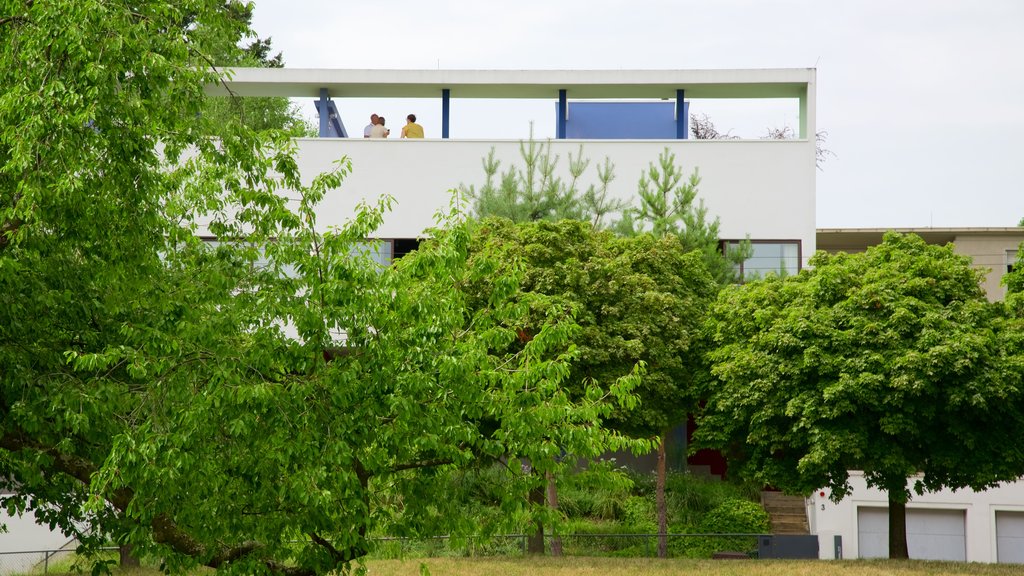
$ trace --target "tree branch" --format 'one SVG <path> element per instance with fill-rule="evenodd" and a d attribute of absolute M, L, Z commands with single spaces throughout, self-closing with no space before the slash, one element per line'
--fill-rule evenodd
<path fill-rule="evenodd" d="M 26 23 L 30 21 L 27 18 L 23 16 L 14 15 L 0 18 L 0 26 L 3 26 L 11 22 L 21 22 Z M 25 3 L 25 10 L 28 10 L 32 8 L 34 4 L 34 0 L 27 0 Z"/>
<path fill-rule="evenodd" d="M 53 447 L 26 439 L 22 436 L 8 432 L 0 436 L 0 449 L 12 452 L 27 450 L 34 450 L 44 453 L 53 459 L 55 471 L 60 472 L 88 486 L 97 468 L 93 463 L 83 458 L 61 452 Z M 210 551 L 175 523 L 171 517 L 162 513 L 155 516 L 150 524 L 154 541 L 169 546 L 178 553 L 195 558 L 205 557 Z M 205 561 L 204 565 L 216 569 L 222 565 L 242 558 L 265 547 L 260 542 L 250 541 L 233 547 L 226 548 Z M 135 496 L 130 488 L 119 488 L 105 499 L 123 514 Z M 287 566 L 271 561 L 264 561 L 265 565 L 273 571 L 290 576 L 312 576 L 313 572 L 307 569 Z"/>
<path fill-rule="evenodd" d="M 433 460 L 428 460 L 397 465 L 390 470 L 390 472 L 397 472 L 405 470 L 424 468 L 439 466 L 453 463 L 452 459 L 435 459 Z"/>

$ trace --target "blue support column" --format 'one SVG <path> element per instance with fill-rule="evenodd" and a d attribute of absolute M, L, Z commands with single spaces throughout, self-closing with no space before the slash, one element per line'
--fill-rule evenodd
<path fill-rule="evenodd" d="M 328 102 L 329 100 L 328 91 L 325 87 L 319 90 L 320 96 L 318 103 L 319 123 L 319 137 L 324 138 L 329 136 L 329 115 Z"/>
<path fill-rule="evenodd" d="M 689 115 L 688 108 L 689 104 L 684 100 L 685 90 L 681 89 L 676 89 L 676 139 L 688 139 L 688 121 Z"/>
<path fill-rule="evenodd" d="M 567 109 L 567 91 L 564 89 L 560 89 L 557 112 L 557 118 L 556 139 L 566 139 Z"/>
<path fill-rule="evenodd" d="M 449 138 L 450 108 L 450 89 L 444 88 L 446 89 L 442 89 L 442 117 L 441 136 L 444 140 Z"/>

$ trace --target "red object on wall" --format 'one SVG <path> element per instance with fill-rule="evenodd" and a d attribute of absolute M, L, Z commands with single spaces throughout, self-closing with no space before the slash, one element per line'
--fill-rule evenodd
<path fill-rule="evenodd" d="M 711 450 L 703 449 L 687 457 L 687 464 L 694 466 L 708 466 L 711 473 L 724 479 L 727 473 L 727 465 L 726 460 L 723 454 L 716 450 Z M 696 423 L 692 414 L 688 416 L 687 427 L 687 446 L 692 443 L 693 434 L 696 429 Z"/>

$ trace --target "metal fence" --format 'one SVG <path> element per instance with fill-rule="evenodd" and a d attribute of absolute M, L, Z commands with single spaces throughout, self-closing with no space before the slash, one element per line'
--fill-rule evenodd
<path fill-rule="evenodd" d="M 369 558 L 382 559 L 440 557 L 476 557 L 523 556 L 527 554 L 530 534 L 506 534 L 492 536 L 403 538 L 387 537 L 370 539 Z M 658 550 L 658 534 L 577 534 L 545 535 L 545 554 L 551 554 L 553 546 L 560 547 L 563 556 L 655 557 Z M 758 534 L 669 534 L 665 535 L 669 557 L 710 558 L 716 556 L 757 558 L 765 555 L 766 545 L 787 537 Z M 82 559 L 77 557 L 73 548 L 11 552 L 0 552 L 0 575 L 64 573 L 71 570 L 74 562 Z M 102 548 L 104 553 L 116 559 L 118 548 Z M 816 536 L 806 536 L 814 541 L 814 556 L 805 555 L 796 557 L 817 557 Z"/>
<path fill-rule="evenodd" d="M 482 556 L 515 556 L 527 554 L 530 534 L 510 534 L 485 537 L 454 537 L 444 536 L 425 538 L 380 538 L 371 540 L 370 558 L 386 558 Z M 545 535 L 545 553 L 550 554 L 554 546 L 560 547 L 562 554 L 568 556 L 596 556 L 655 557 L 658 550 L 658 534 L 577 534 Z M 758 556 L 759 538 L 773 536 L 760 534 L 670 534 L 666 535 L 668 555 L 674 557 L 711 558 L 716 552 L 729 552 L 754 558 Z"/>
<path fill-rule="evenodd" d="M 0 552 L 0 576 L 9 576 L 19 574 L 46 574 L 52 572 L 68 572 L 77 558 L 74 547 L 66 547 L 58 549 Z M 107 552 L 112 552 L 116 556 L 118 548 L 112 547 L 100 549 Z"/>

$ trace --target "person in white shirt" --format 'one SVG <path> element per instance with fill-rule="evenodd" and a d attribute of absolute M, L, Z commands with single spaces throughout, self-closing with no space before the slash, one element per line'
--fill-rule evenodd
<path fill-rule="evenodd" d="M 364 129 L 364 138 L 370 138 L 372 135 L 372 131 L 373 127 L 377 125 L 380 117 L 376 114 L 372 114 L 370 118 L 370 123 Z"/>

